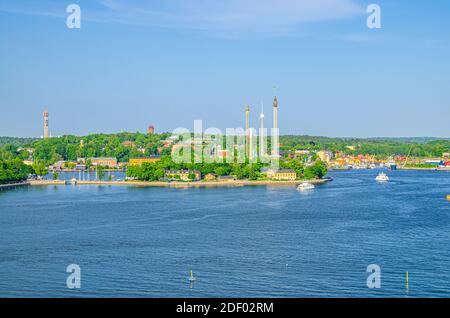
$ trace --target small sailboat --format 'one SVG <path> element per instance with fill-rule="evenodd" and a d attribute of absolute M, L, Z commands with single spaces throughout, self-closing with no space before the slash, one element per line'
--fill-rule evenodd
<path fill-rule="evenodd" d="M 315 189 L 315 186 L 313 184 L 306 182 L 305 182 L 301 184 L 297 187 L 298 192 L 299 191 L 304 191 L 311 190 Z"/>
<path fill-rule="evenodd" d="M 390 180 L 388 176 L 383 172 L 382 172 L 376 177 L 376 181 L 381 182 L 388 182 Z"/>
<path fill-rule="evenodd" d="M 193 272 L 194 271 L 190 270 L 190 276 L 188 280 L 190 281 L 188 282 L 192 282 L 191 283 L 196 281 L 196 279 L 193 274 Z"/>

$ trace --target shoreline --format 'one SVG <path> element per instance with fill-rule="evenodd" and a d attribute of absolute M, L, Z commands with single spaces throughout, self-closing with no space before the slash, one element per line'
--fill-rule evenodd
<path fill-rule="evenodd" d="M 400 167 L 396 169 L 399 170 L 408 170 L 425 171 L 450 171 L 450 168 L 444 168 L 434 167 L 430 168 L 422 167 Z"/>
<path fill-rule="evenodd" d="M 69 181 L 53 180 L 32 180 L 28 182 L 32 186 L 40 186 L 63 185 L 108 185 L 110 186 L 115 185 L 124 186 L 147 187 L 185 188 L 198 188 L 221 187 L 234 187 L 257 186 L 295 186 L 304 182 L 308 182 L 317 185 L 325 184 L 330 182 L 334 179 L 325 179 L 305 180 L 283 181 L 272 181 L 268 180 L 260 181 L 250 181 L 246 180 L 238 181 L 228 181 L 224 182 L 216 181 L 211 181 L 203 182 L 205 181 L 189 182 L 162 182 L 154 181 L 156 182 L 138 181 L 78 181 L 74 184 Z"/>
<path fill-rule="evenodd" d="M 26 181 L 27 182 L 22 182 L 11 184 L 0 184 L 0 191 L 4 191 L 12 189 L 19 187 L 31 186 L 30 182 Z"/>
<path fill-rule="evenodd" d="M 403 170 L 422 171 L 450 171 L 450 168 L 442 168 L 432 167 L 428 168 L 424 167 L 397 167 L 396 171 L 397 170 Z M 340 168 L 329 168 L 328 171 L 362 171 L 383 170 L 390 170 L 389 168 L 385 167 L 381 168 L 369 169 L 358 169 L 352 168 L 354 169 Z"/>

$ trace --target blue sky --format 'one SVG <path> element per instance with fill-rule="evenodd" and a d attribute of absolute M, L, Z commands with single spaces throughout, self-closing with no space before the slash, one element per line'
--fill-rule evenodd
<path fill-rule="evenodd" d="M 127 131 L 144 131 L 149 124 L 154 124 L 159 132 L 181 127 L 192 129 L 194 119 L 202 119 L 205 127 L 240 127 L 244 125 L 244 109 L 247 102 L 252 108 L 252 124 L 257 127 L 261 101 L 265 104 L 267 127 L 271 122 L 270 106 L 276 85 L 279 102 L 279 123 L 281 134 L 370 137 L 375 136 L 450 136 L 450 2 L 445 0 L 428 1 L 420 0 L 361 1 L 357 0 L 131 0 L 87 0 L 67 2 L 59 0 L 0 0 L 0 136 L 42 136 L 42 111 L 47 107 L 50 112 L 50 130 L 53 135 Z M 366 27 L 366 7 L 371 3 L 380 4 L 382 11 L 382 30 L 371 30 Z M 82 11 L 82 28 L 74 31 L 66 27 L 66 7 L 71 3 L 79 4 Z"/>

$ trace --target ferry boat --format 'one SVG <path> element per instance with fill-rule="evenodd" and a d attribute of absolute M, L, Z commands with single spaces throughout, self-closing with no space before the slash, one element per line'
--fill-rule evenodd
<path fill-rule="evenodd" d="M 389 177 L 383 172 L 382 172 L 376 177 L 376 181 L 382 182 L 386 182 L 389 181 Z"/>
<path fill-rule="evenodd" d="M 314 185 L 310 183 L 305 182 L 301 184 L 297 187 L 298 192 L 299 191 L 303 191 L 316 189 Z"/>

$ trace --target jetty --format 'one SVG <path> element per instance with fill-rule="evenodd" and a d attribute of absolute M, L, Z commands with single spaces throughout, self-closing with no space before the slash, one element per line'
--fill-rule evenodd
<path fill-rule="evenodd" d="M 0 184 L 0 191 L 4 191 L 14 189 L 16 188 L 29 186 L 31 184 L 28 182 L 20 182 L 20 183 L 2 184 Z"/>

